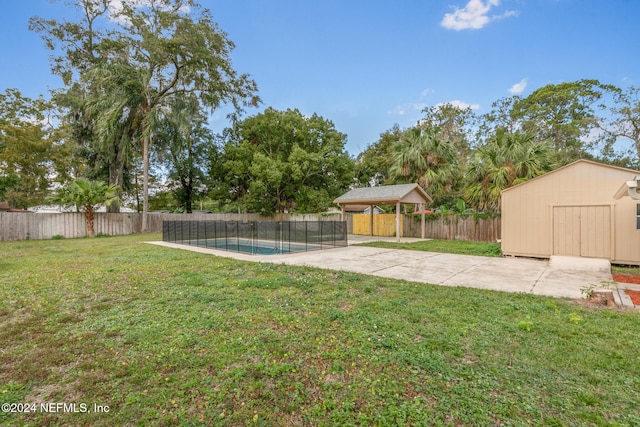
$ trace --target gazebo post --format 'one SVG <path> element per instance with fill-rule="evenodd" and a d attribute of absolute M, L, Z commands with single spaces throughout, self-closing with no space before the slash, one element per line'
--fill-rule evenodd
<path fill-rule="evenodd" d="M 400 240 L 400 207 L 401 205 L 399 199 L 396 203 L 396 240 L 399 244 Z"/>
<path fill-rule="evenodd" d="M 340 205 L 341 209 L 341 221 L 345 221 L 345 205 L 343 204 Z"/>
<path fill-rule="evenodd" d="M 425 204 L 423 203 L 420 204 L 421 214 L 421 239 L 424 239 L 425 237 Z"/>

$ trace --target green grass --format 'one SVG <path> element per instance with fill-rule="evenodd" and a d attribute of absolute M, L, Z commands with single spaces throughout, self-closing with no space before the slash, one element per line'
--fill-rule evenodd
<path fill-rule="evenodd" d="M 639 266 L 617 265 L 612 265 L 612 273 L 616 274 L 620 274 L 636 276 L 640 276 L 640 268 Z"/>
<path fill-rule="evenodd" d="M 640 373 L 639 312 L 589 308 L 569 301 L 530 295 L 433 286 L 319 269 L 243 262 L 141 243 L 158 235 L 0 243 L 0 403 L 57 402 L 109 406 L 109 413 L 0 413 L 0 425 L 230 425 L 323 425 L 471 425 L 603 426 L 639 425 Z"/>
<path fill-rule="evenodd" d="M 474 242 L 458 240 L 425 240 L 411 243 L 401 243 L 382 241 L 362 244 L 359 246 L 379 247 L 384 248 L 417 250 L 422 251 L 437 252 L 467 255 L 472 255 L 496 257 L 502 256 L 501 251 L 500 244 L 496 243 Z"/>

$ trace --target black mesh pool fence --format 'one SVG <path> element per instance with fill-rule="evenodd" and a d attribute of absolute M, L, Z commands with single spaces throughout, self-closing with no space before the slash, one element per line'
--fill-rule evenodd
<path fill-rule="evenodd" d="M 277 254 L 324 249 L 347 246 L 347 228 L 346 221 L 254 221 L 246 222 L 236 221 L 206 220 L 204 221 L 163 221 L 163 241 L 196 246 L 255 254 Z"/>

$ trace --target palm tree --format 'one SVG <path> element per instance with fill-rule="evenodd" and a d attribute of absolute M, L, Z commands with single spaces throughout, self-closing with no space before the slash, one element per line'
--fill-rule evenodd
<path fill-rule="evenodd" d="M 91 181 L 83 178 L 79 178 L 65 187 L 57 189 L 53 195 L 49 200 L 53 203 L 60 204 L 67 207 L 74 206 L 80 211 L 84 212 L 86 220 L 87 234 L 90 237 L 95 237 L 94 224 L 94 217 L 95 211 L 98 207 L 103 205 L 107 206 L 118 201 L 118 195 L 119 187 L 115 185 L 109 185 L 100 181 Z"/>
<path fill-rule="evenodd" d="M 554 166 L 553 159 L 553 149 L 547 141 L 536 141 L 532 134 L 519 132 L 509 133 L 504 129 L 500 128 L 484 145 L 478 148 L 467 169 L 467 175 L 471 182 L 467 187 L 465 197 L 477 209 L 492 212 L 500 212 L 501 191 L 505 189 L 552 170 Z"/>
<path fill-rule="evenodd" d="M 453 143 L 440 140 L 437 136 L 438 128 L 430 129 L 411 128 L 406 131 L 401 140 L 394 148 L 392 165 L 389 171 L 395 182 L 414 182 L 419 184 L 434 198 L 434 203 L 451 191 L 455 183 L 458 170 L 458 155 Z"/>

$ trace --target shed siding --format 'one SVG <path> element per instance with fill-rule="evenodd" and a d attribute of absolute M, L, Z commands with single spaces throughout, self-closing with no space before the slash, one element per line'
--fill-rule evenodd
<path fill-rule="evenodd" d="M 617 168 L 586 161 L 580 161 L 504 191 L 502 195 L 502 250 L 505 255 L 529 256 L 546 258 L 554 254 L 573 254 L 577 256 L 605 257 L 618 262 L 640 263 L 640 230 L 635 229 L 635 204 L 628 196 L 616 201 L 613 196 L 623 183 L 634 178 L 637 172 Z"/>
<path fill-rule="evenodd" d="M 640 230 L 636 229 L 636 207 L 640 202 L 629 197 L 623 197 L 617 201 L 614 212 L 615 229 L 614 232 L 614 242 L 615 260 L 620 263 L 627 264 L 640 264 Z"/>
<path fill-rule="evenodd" d="M 553 207 L 553 255 L 581 256 L 580 243 L 580 234 L 581 230 L 580 223 L 580 207 Z"/>

